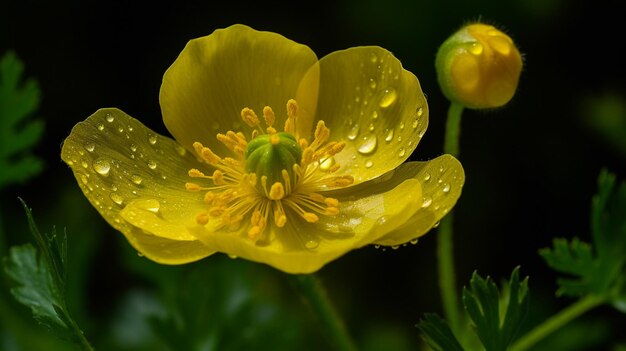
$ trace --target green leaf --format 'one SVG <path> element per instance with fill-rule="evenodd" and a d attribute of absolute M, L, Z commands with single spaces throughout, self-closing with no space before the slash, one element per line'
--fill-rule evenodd
<path fill-rule="evenodd" d="M 426 313 L 423 318 L 417 326 L 422 333 L 423 340 L 435 351 L 463 351 L 464 349 L 456 338 L 445 320 L 435 314 L 430 313 Z"/>
<path fill-rule="evenodd" d="M 23 65 L 13 52 L 8 52 L 0 60 L 0 188 L 12 183 L 20 183 L 39 173 L 44 168 L 41 160 L 29 154 L 29 150 L 38 142 L 44 132 L 44 124 L 42 120 L 27 120 L 38 108 L 40 92 L 37 82 L 31 79 L 22 82 Z"/>
<path fill-rule="evenodd" d="M 558 279 L 559 289 L 556 295 L 580 296 L 591 294 L 605 298 L 613 303 L 619 310 L 626 302 L 626 183 L 622 183 L 617 187 L 615 175 L 602 171 L 598 180 L 598 193 L 592 198 L 591 224 L 592 244 L 585 243 L 576 238 L 569 242 L 564 239 L 554 239 L 553 247 L 540 250 L 540 254 L 549 266 L 557 271 L 570 275 Z"/>
<path fill-rule="evenodd" d="M 24 202 L 20 199 L 25 210 L 31 232 L 39 248 L 39 252 L 30 244 L 10 248 L 8 257 L 4 257 L 4 269 L 6 273 L 16 284 L 11 291 L 16 300 L 30 308 L 35 319 L 54 333 L 57 337 L 75 342 L 86 350 L 93 350 L 81 331 L 71 317 L 67 308 L 65 297 L 66 247 L 66 234 L 62 239 L 58 238 L 54 227 L 51 234 L 42 235 L 35 223 L 31 211 Z"/>
<path fill-rule="evenodd" d="M 470 288 L 463 288 L 463 302 L 467 312 L 476 327 L 476 333 L 487 351 L 505 351 L 513 340 L 520 327 L 529 307 L 528 290 L 528 277 L 520 283 L 519 276 L 519 266 L 513 270 L 508 285 L 508 296 L 503 294 L 502 299 L 506 308 L 505 312 L 500 310 L 500 293 L 497 287 L 490 277 L 484 279 L 475 272 L 470 282 Z"/>

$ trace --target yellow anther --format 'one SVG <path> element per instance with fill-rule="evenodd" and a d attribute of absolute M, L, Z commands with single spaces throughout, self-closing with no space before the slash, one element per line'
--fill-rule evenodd
<path fill-rule="evenodd" d="M 269 139 L 270 139 L 270 143 L 273 145 L 275 145 L 279 144 L 280 140 L 280 137 L 276 134 L 272 134 Z"/>
<path fill-rule="evenodd" d="M 185 186 L 186 190 L 191 191 L 199 191 L 205 189 L 199 185 L 195 183 L 185 183 Z"/>
<path fill-rule="evenodd" d="M 354 180 L 355 179 L 351 176 L 348 175 L 344 176 L 338 176 L 332 179 L 331 185 L 339 187 L 344 187 L 353 184 Z"/>
<path fill-rule="evenodd" d="M 323 214 L 330 215 L 336 215 L 340 213 L 339 208 L 335 207 L 327 207 L 325 213 Z"/>
<path fill-rule="evenodd" d="M 338 207 L 339 205 L 339 201 L 337 199 L 333 198 L 325 198 L 323 201 L 329 206 L 334 207 Z"/>
<path fill-rule="evenodd" d="M 304 139 L 305 138 L 301 138 L 297 141 L 302 150 L 303 148 L 303 150 L 309 146 L 309 144 L 308 140 Z"/>
<path fill-rule="evenodd" d="M 215 194 L 211 192 L 206 192 L 204 196 L 204 202 L 208 204 L 210 204 L 214 201 L 215 197 Z"/>
<path fill-rule="evenodd" d="M 188 171 L 188 175 L 191 177 L 196 178 L 206 178 L 207 176 L 202 172 L 197 169 L 192 169 Z"/>
<path fill-rule="evenodd" d="M 277 130 L 275 128 L 271 127 L 267 127 L 266 130 L 267 134 L 271 134 L 269 135 L 277 133 Z"/>
<path fill-rule="evenodd" d="M 314 133 L 314 143 L 318 141 L 318 145 L 320 145 L 327 140 L 330 134 L 330 129 L 325 126 L 325 122 L 323 120 L 319 120 L 316 126 L 316 129 Z"/>
<path fill-rule="evenodd" d="M 212 217 L 218 217 L 223 215 L 225 211 L 225 208 L 222 206 L 215 206 L 210 208 L 209 207 L 208 214 Z"/>
<path fill-rule="evenodd" d="M 316 223 L 318 220 L 319 222 L 319 217 L 313 213 L 309 212 L 304 212 L 303 214 L 302 212 L 302 216 L 307 222 L 312 223 Z"/>
<path fill-rule="evenodd" d="M 286 188 L 285 190 L 287 195 L 291 193 L 291 183 L 290 176 L 287 170 L 285 169 L 284 168 L 281 172 L 282 177 L 285 183 L 284 183 Z"/>
<path fill-rule="evenodd" d="M 263 109 L 263 115 L 266 123 L 268 127 L 273 127 L 273 125 L 275 121 L 275 115 L 271 107 L 267 106 L 266 105 Z"/>
<path fill-rule="evenodd" d="M 200 213 L 196 216 L 196 222 L 201 225 L 206 225 L 209 221 L 209 217 L 208 213 L 204 212 Z"/>
<path fill-rule="evenodd" d="M 215 170 L 212 176 L 213 181 L 215 185 L 223 185 L 225 184 L 223 172 L 219 170 Z"/>
<path fill-rule="evenodd" d="M 338 142 L 334 143 L 330 151 L 329 152 L 330 155 L 334 155 L 342 151 L 346 145 L 347 144 L 343 141 Z"/>
<path fill-rule="evenodd" d="M 275 218 L 275 223 L 277 226 L 278 227 L 283 228 L 287 221 L 287 218 L 285 214 L 280 214 L 276 213 Z"/>
<path fill-rule="evenodd" d="M 275 182 L 271 187 L 269 194 L 269 198 L 272 200 L 280 200 L 285 197 L 285 192 L 283 184 L 279 182 Z"/>
<path fill-rule="evenodd" d="M 251 223 L 254 227 L 255 226 L 259 224 L 262 217 L 262 215 L 260 211 L 258 210 L 254 210 L 251 217 Z"/>
<path fill-rule="evenodd" d="M 240 145 L 233 147 L 233 152 L 238 155 L 243 157 L 245 154 L 245 147 L 239 146 Z"/>
<path fill-rule="evenodd" d="M 340 168 L 340 164 L 337 163 L 335 164 L 329 168 L 326 172 L 330 173 L 334 173 L 335 172 Z"/>
<path fill-rule="evenodd" d="M 218 141 L 222 142 L 222 143 L 230 149 L 233 149 L 238 143 L 227 135 L 219 133 L 218 133 L 216 137 Z"/>
<path fill-rule="evenodd" d="M 248 231 L 248 238 L 254 241 L 257 241 L 260 237 L 260 236 L 262 229 L 258 226 L 252 226 Z"/>
<path fill-rule="evenodd" d="M 285 122 L 284 131 L 288 133 L 294 134 L 295 132 L 295 125 L 297 116 L 298 106 L 296 101 L 292 99 L 290 99 L 287 103 L 287 112 L 288 114 L 287 119 Z"/>
<path fill-rule="evenodd" d="M 256 130 L 253 130 L 251 137 L 251 139 L 253 139 L 257 137 L 259 132 L 257 131 L 259 130 L 254 129 Z"/>
<path fill-rule="evenodd" d="M 198 156 L 202 156 L 202 149 L 205 147 L 199 142 L 194 142 L 192 145 Z"/>
<path fill-rule="evenodd" d="M 302 151 L 302 158 L 301 163 L 302 167 L 304 167 L 312 162 L 314 157 L 314 151 L 312 148 L 308 147 Z"/>
<path fill-rule="evenodd" d="M 221 158 L 214 153 L 213 154 L 212 150 L 206 147 L 202 147 L 201 151 L 200 152 L 200 156 L 208 163 L 212 165 L 214 165 L 218 163 L 221 159 Z"/>
<path fill-rule="evenodd" d="M 241 114 L 243 121 L 251 127 L 258 127 L 260 123 L 259 119 L 255 112 L 251 109 L 246 107 L 247 108 L 242 109 Z"/>

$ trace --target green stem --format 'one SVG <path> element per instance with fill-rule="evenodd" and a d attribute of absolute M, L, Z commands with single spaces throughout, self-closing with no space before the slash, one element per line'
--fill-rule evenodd
<path fill-rule="evenodd" d="M 338 350 L 345 351 L 356 351 L 356 346 L 348 333 L 342 320 L 328 298 L 321 283 L 317 277 L 311 273 L 307 275 L 297 275 L 293 276 L 296 284 L 310 304 L 313 309 L 317 314 L 320 320 L 327 330 L 327 332 Z"/>
<path fill-rule="evenodd" d="M 517 340 L 509 349 L 511 351 L 521 351 L 526 350 L 534 345 L 556 330 L 588 311 L 604 303 L 604 299 L 593 296 L 588 296 L 579 300 L 561 311 L 548 319 Z"/>
<path fill-rule="evenodd" d="M 437 236 L 438 240 L 437 256 L 438 262 L 439 283 L 445 317 L 448 321 L 452 330 L 457 333 L 461 331 L 461 315 L 457 292 L 454 268 L 453 249 L 453 213 L 449 213 L 441 222 Z M 461 119 L 463 110 L 463 106 L 457 103 L 452 102 L 449 109 L 447 119 L 444 143 L 444 152 L 452 155 L 456 157 L 459 153 L 459 143 Z"/>

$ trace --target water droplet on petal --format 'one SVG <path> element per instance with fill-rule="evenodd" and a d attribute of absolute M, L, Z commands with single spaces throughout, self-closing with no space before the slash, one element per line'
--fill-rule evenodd
<path fill-rule="evenodd" d="M 88 179 L 86 175 L 82 174 L 81 173 L 80 178 L 83 183 L 83 184 L 87 184 L 88 183 Z"/>
<path fill-rule="evenodd" d="M 374 120 L 376 120 L 379 116 L 377 111 L 373 111 L 372 114 L 371 118 Z"/>
<path fill-rule="evenodd" d="M 373 165 L 373 161 L 369 160 L 367 162 L 366 160 L 365 167 L 367 168 L 371 168 Z"/>
<path fill-rule="evenodd" d="M 106 176 L 109 174 L 110 170 L 110 165 L 109 161 L 103 158 L 99 158 L 94 161 L 93 161 L 92 165 L 94 169 L 97 173 L 101 175 Z"/>
<path fill-rule="evenodd" d="M 349 140 L 354 140 L 357 138 L 359 131 L 359 125 L 357 124 L 355 124 L 351 129 L 349 132 L 348 136 L 347 136 Z"/>
<path fill-rule="evenodd" d="M 157 142 L 157 138 L 156 136 L 152 134 L 148 134 L 148 140 L 151 145 L 155 145 Z"/>
<path fill-rule="evenodd" d="M 131 180 L 134 184 L 139 185 L 143 182 L 143 178 L 138 175 L 132 175 L 131 178 Z"/>
<path fill-rule="evenodd" d="M 105 127 L 104 126 L 103 124 L 98 124 L 97 128 L 99 131 L 103 131 Z"/>
<path fill-rule="evenodd" d="M 394 130 L 393 128 L 391 129 L 386 130 L 386 134 L 385 141 L 387 142 L 391 142 L 393 138 L 394 134 Z"/>
<path fill-rule="evenodd" d="M 418 239 L 413 239 L 409 241 L 411 242 L 410 243 L 413 245 L 417 244 L 418 243 Z"/>
<path fill-rule="evenodd" d="M 401 246 L 398 245 L 394 245 L 390 247 L 394 250 L 400 249 L 398 248 Z"/>
<path fill-rule="evenodd" d="M 387 108 L 393 104 L 396 101 L 397 97 L 397 93 L 395 89 L 393 88 L 390 88 L 386 89 L 384 94 L 381 99 L 378 105 L 382 108 Z"/>
<path fill-rule="evenodd" d="M 184 156 L 186 153 L 186 149 L 180 145 L 176 145 L 175 150 L 176 148 L 177 153 L 181 156 Z"/>
<path fill-rule="evenodd" d="M 336 162 L 334 158 L 334 157 L 331 156 L 321 161 L 320 166 L 320 170 L 325 171 L 329 170 Z"/>
<path fill-rule="evenodd" d="M 423 114 L 423 107 L 419 107 L 417 110 L 417 117 L 421 117 Z"/>
<path fill-rule="evenodd" d="M 160 203 L 156 200 L 151 199 L 149 200 L 144 200 L 137 204 L 138 207 L 145 210 L 155 213 L 159 212 L 160 207 Z"/>
<path fill-rule="evenodd" d="M 376 54 L 372 53 L 370 55 L 370 62 L 375 63 L 378 61 L 378 56 L 377 58 Z"/>
<path fill-rule="evenodd" d="M 375 151 L 377 144 L 377 137 L 374 135 L 372 135 L 365 139 L 364 139 L 363 143 L 358 147 L 358 152 L 365 155 L 373 153 Z"/>
<path fill-rule="evenodd" d="M 155 161 L 151 160 L 149 160 L 147 165 L 148 165 L 149 168 L 153 170 L 156 169 L 157 165 Z"/>
<path fill-rule="evenodd" d="M 95 145 L 93 143 L 89 143 L 84 145 L 85 149 L 90 152 L 93 152 L 95 148 Z"/>
<path fill-rule="evenodd" d="M 311 250 L 317 248 L 319 246 L 319 242 L 315 240 L 308 240 L 307 242 L 306 240 L 305 246 L 306 248 Z"/>
<path fill-rule="evenodd" d="M 404 157 L 406 153 L 406 151 L 402 146 L 399 150 L 398 155 L 398 157 Z"/>
<path fill-rule="evenodd" d="M 418 121 L 419 120 L 415 119 L 412 124 L 412 128 L 415 129 L 416 129 L 418 125 Z"/>
<path fill-rule="evenodd" d="M 383 216 L 379 218 L 378 219 L 376 223 L 379 225 L 382 225 L 386 223 L 387 221 L 387 217 L 385 216 Z"/>
<path fill-rule="evenodd" d="M 449 193 L 450 189 L 450 185 L 446 183 L 444 183 L 442 189 L 443 193 Z"/>
<path fill-rule="evenodd" d="M 435 223 L 434 224 L 432 228 L 436 228 L 440 225 L 440 221 L 438 221 Z"/>
<path fill-rule="evenodd" d="M 237 259 L 238 256 L 231 254 L 226 255 L 231 259 Z"/>
<path fill-rule="evenodd" d="M 137 150 L 137 146 L 135 144 L 131 144 L 130 148 L 132 152 L 136 152 Z"/>
<path fill-rule="evenodd" d="M 374 124 L 372 123 L 371 123 L 368 128 L 370 130 L 368 131 L 372 131 L 373 132 L 375 128 Z"/>
<path fill-rule="evenodd" d="M 432 178 L 431 177 L 430 173 L 426 172 L 424 172 L 424 176 L 423 177 L 424 181 L 428 181 Z"/>
<path fill-rule="evenodd" d="M 479 43 L 472 43 L 472 44 L 469 49 L 470 52 L 475 55 L 481 55 L 483 51 L 483 46 Z"/>
<path fill-rule="evenodd" d="M 422 208 L 426 208 L 430 206 L 432 203 L 432 198 L 428 196 L 427 196 L 423 198 Z"/>
<path fill-rule="evenodd" d="M 106 121 L 110 123 L 114 121 L 114 116 L 110 114 L 107 113 L 105 117 Z"/>
<path fill-rule="evenodd" d="M 370 78 L 370 82 L 369 85 L 371 89 L 375 89 L 377 85 L 377 82 L 372 78 Z"/>
<path fill-rule="evenodd" d="M 405 126 L 404 122 L 401 122 L 399 126 L 400 130 L 402 130 L 406 127 Z"/>
<path fill-rule="evenodd" d="M 378 249 L 381 247 L 379 246 L 381 245 L 377 244 L 373 246 L 376 248 L 374 249 Z"/>
<path fill-rule="evenodd" d="M 123 204 L 124 198 L 118 194 L 113 192 L 109 194 L 110 199 L 118 205 L 122 205 Z"/>

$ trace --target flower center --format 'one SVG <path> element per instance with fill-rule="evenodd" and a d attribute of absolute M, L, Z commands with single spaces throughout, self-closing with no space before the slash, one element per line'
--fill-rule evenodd
<path fill-rule="evenodd" d="M 267 105 L 263 110 L 266 129 L 262 129 L 260 120 L 252 109 L 244 108 L 241 112 L 241 117 L 246 124 L 253 128 L 249 141 L 245 134 L 231 131 L 216 136 L 231 152 L 233 157 L 220 157 L 199 142 L 193 144 L 195 151 L 202 161 L 215 169 L 210 176 L 196 169 L 191 169 L 188 173 L 191 178 L 207 179 L 210 183 L 207 187 L 191 181 L 185 184 L 188 191 L 205 191 L 204 199 L 208 209 L 196 215 L 196 222 L 204 226 L 210 222 L 218 227 L 236 228 L 249 220 L 248 237 L 256 242 L 263 237 L 268 223 L 273 222 L 279 229 L 285 226 L 289 216 L 296 216 L 310 223 L 318 222 L 320 215 L 333 216 L 339 214 L 339 203 L 337 199 L 324 196 L 319 192 L 349 186 L 355 181 L 352 176 L 334 174 L 341 166 L 335 162 L 329 167 L 320 167 L 345 148 L 345 142 L 329 142 L 330 131 L 320 119 L 317 124 L 312 141 L 298 137 L 296 130 L 298 105 L 294 99 L 287 102 L 287 116 L 283 132 L 277 132 L 274 127 L 275 117 L 273 110 Z"/>

